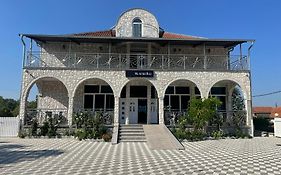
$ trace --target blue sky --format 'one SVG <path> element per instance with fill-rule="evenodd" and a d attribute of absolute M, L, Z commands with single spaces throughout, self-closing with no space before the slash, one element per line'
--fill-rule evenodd
<path fill-rule="evenodd" d="M 71 0 L 60 1 L 56 0 L 41 1 L 35 0 L 2 0 L 0 7 L 0 58 L 1 62 L 0 67 L 0 96 L 19 99 L 22 65 L 22 46 L 18 34 L 23 33 L 46 34 L 63 34 L 101 30 L 111 28 L 115 23 L 120 14 L 124 11 L 130 8 L 138 7 L 147 9 L 155 15 L 159 22 L 161 27 L 167 31 L 211 38 L 232 38 L 255 39 L 256 42 L 252 50 L 252 79 L 253 95 L 258 94 L 281 90 L 281 25 L 281 1 L 273 1 L 259 0 L 261 1 L 248 0 L 229 1 L 223 0 L 198 0 L 194 1 L 170 0 L 108 0 L 104 1 L 82 0 L 77 1 Z M 281 106 L 281 94 L 272 95 L 253 99 L 254 105 L 263 105 L 272 106 L 276 103 Z"/>

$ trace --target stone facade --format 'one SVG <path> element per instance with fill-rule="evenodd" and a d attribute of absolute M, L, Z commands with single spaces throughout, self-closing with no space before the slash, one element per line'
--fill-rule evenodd
<path fill-rule="evenodd" d="M 142 43 L 138 42 L 109 43 L 111 42 L 97 43 L 54 42 L 38 42 L 41 48 L 40 55 L 40 66 L 36 67 L 27 67 L 23 70 L 20 111 L 20 117 L 24 118 L 26 111 L 26 101 L 31 88 L 35 83 L 39 89 L 38 104 L 38 108 L 48 108 L 46 109 L 58 108 L 67 109 L 68 121 L 70 126 L 72 123 L 72 116 L 73 112 L 83 108 L 84 94 L 84 85 L 94 83 L 94 84 L 109 85 L 113 91 L 114 99 L 114 125 L 119 125 L 119 103 L 122 89 L 128 84 L 139 82 L 147 82 L 149 86 L 153 85 L 157 92 L 159 124 L 164 124 L 164 102 L 165 92 L 168 86 L 173 84 L 179 80 L 187 80 L 191 88 L 197 86 L 200 92 L 201 98 L 208 98 L 212 87 L 222 84 L 227 87 L 228 105 L 227 109 L 231 108 L 229 101 L 233 90 L 236 85 L 240 86 L 245 100 L 245 105 L 247 112 L 247 126 L 252 127 L 251 96 L 251 79 L 249 71 L 231 71 L 227 68 L 229 60 L 228 54 L 229 48 L 219 46 L 191 45 L 163 44 L 155 42 Z M 118 20 L 115 27 L 116 37 L 132 37 L 132 22 L 135 18 L 139 18 L 142 22 L 142 37 L 149 38 L 159 38 L 159 25 L 154 15 L 143 9 L 132 9 L 123 13 Z M 129 55 L 141 50 L 147 57 L 148 63 L 151 63 L 154 57 L 162 57 L 164 53 L 166 58 L 176 60 L 173 69 L 158 68 L 163 60 L 159 59 L 155 64 L 159 64 L 152 78 L 129 78 L 125 76 L 126 69 L 130 69 L 131 55 Z M 183 70 L 178 68 L 182 63 L 182 59 L 187 67 Z M 193 69 L 194 61 L 198 65 L 200 69 Z M 115 58 L 123 57 L 116 62 L 110 59 Z M 107 65 L 106 69 L 97 66 Z M 123 63 L 126 67 L 117 67 Z M 108 60 L 112 61 L 109 67 Z M 194 96 L 194 90 L 190 93 Z M 149 91 L 147 97 L 151 95 Z M 149 108 L 150 102 L 147 107 Z"/>

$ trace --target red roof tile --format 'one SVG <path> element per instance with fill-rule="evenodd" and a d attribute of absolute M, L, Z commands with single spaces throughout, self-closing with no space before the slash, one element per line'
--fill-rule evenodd
<path fill-rule="evenodd" d="M 76 36 L 86 36 L 101 37 L 115 37 L 115 31 L 113 30 L 104 30 L 104 31 L 88 32 L 73 34 Z"/>
<path fill-rule="evenodd" d="M 116 37 L 115 32 L 115 30 L 103 30 L 105 31 L 88 32 L 74 34 L 74 36 L 85 36 L 102 37 Z M 180 34 L 172 33 L 168 32 L 164 32 L 162 36 L 161 37 L 161 38 L 170 39 L 198 39 L 202 37 L 200 37 L 191 36 Z"/>
<path fill-rule="evenodd" d="M 278 115 L 278 117 L 281 117 L 281 107 L 253 107 L 253 113 L 268 114 L 270 114 L 270 118 L 275 118 L 276 112 Z"/>
<path fill-rule="evenodd" d="M 168 32 L 164 32 L 163 36 L 162 37 L 162 38 L 171 39 L 197 39 L 202 37 L 191 36 L 180 34 L 172 33 Z"/>
<path fill-rule="evenodd" d="M 272 107 L 253 107 L 253 113 L 271 113 L 272 109 Z"/>

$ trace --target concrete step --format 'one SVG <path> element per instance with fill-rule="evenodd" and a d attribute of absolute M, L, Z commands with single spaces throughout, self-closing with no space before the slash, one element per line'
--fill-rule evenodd
<path fill-rule="evenodd" d="M 121 132 L 120 131 L 119 136 L 145 136 L 144 132 Z"/>
<path fill-rule="evenodd" d="M 146 142 L 145 138 L 144 140 L 119 140 L 119 142 Z"/>

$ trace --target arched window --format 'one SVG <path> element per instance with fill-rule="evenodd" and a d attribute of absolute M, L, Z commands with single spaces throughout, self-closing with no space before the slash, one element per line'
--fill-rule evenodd
<path fill-rule="evenodd" d="M 135 18 L 133 21 L 132 26 L 133 24 L 133 37 L 142 37 L 142 22 L 139 18 Z"/>

